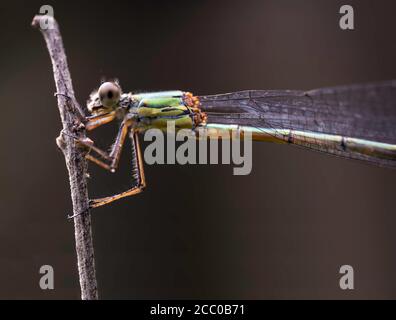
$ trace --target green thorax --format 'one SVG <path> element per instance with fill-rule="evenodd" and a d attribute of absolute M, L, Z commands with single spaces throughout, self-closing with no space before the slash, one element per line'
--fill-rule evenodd
<path fill-rule="evenodd" d="M 132 100 L 136 102 L 137 107 L 136 111 L 138 116 L 140 129 L 145 130 L 152 128 L 156 128 L 166 130 L 168 121 L 174 121 L 176 129 L 194 129 L 194 112 L 191 108 L 193 105 L 189 98 L 191 94 L 180 91 L 165 91 L 163 92 L 159 92 L 136 94 L 131 96 Z"/>

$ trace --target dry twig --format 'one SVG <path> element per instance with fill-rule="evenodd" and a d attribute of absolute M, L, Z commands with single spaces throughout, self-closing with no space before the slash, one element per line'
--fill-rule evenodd
<path fill-rule="evenodd" d="M 51 17 L 38 15 L 33 18 L 32 26 L 39 28 L 45 39 L 52 63 L 55 82 L 57 91 L 56 95 L 63 129 L 57 140 L 58 145 L 63 152 L 65 159 L 69 175 L 71 194 L 74 215 L 83 212 L 87 213 L 74 217 L 75 236 L 81 294 L 82 299 L 98 299 L 97 284 L 95 271 L 94 254 L 91 225 L 91 219 L 88 210 L 87 167 L 84 151 L 76 146 L 75 140 L 69 136 L 72 135 L 81 138 L 85 138 L 85 128 L 81 121 L 83 118 L 83 113 L 75 98 L 70 73 L 68 67 L 62 39 L 57 22 Z M 62 134 L 62 132 L 68 132 L 70 135 Z M 42 28 L 39 26 L 47 26 L 47 28 Z"/>

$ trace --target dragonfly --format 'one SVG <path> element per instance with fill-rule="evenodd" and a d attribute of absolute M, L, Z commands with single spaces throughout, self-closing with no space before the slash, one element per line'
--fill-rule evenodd
<path fill-rule="evenodd" d="M 203 96 L 196 96 L 189 92 L 181 91 L 167 91 L 144 93 L 123 93 L 118 81 L 105 82 L 89 96 L 87 107 L 91 115 L 85 118 L 85 129 L 90 131 L 115 120 L 119 120 L 119 129 L 114 143 L 108 153 L 95 145 L 92 140 L 79 139 L 76 143 L 88 149 L 86 159 L 113 173 L 117 169 L 122 149 L 128 134 L 131 140 L 134 184 L 127 191 L 89 201 L 89 207 L 94 208 L 108 204 L 120 199 L 138 194 L 146 187 L 142 154 L 139 143 L 139 134 L 151 128 L 166 130 L 168 121 L 173 121 L 176 129 L 187 129 L 196 132 L 204 132 L 210 137 L 222 136 L 221 132 L 238 130 L 242 139 L 245 134 L 249 133 L 253 140 L 295 145 L 304 148 L 349 159 L 353 159 L 383 167 L 396 168 L 396 80 L 375 83 L 359 84 L 317 89 L 308 91 L 288 90 L 251 90 L 222 94 Z"/>

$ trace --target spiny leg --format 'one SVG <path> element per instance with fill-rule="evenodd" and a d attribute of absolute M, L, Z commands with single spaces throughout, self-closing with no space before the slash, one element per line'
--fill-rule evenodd
<path fill-rule="evenodd" d="M 125 139 L 129 131 L 129 127 L 128 126 L 124 121 L 121 125 L 114 144 L 113 143 L 112 149 L 110 153 L 110 159 L 112 160 L 111 165 L 111 170 L 114 171 L 118 166 L 119 161 L 121 154 L 122 149 L 125 142 Z"/>
<path fill-rule="evenodd" d="M 84 119 L 86 120 L 85 125 L 86 130 L 90 131 L 95 129 L 114 120 L 116 116 L 116 112 L 114 111 L 109 113 L 87 117 Z M 76 139 L 79 144 L 85 147 L 91 151 L 92 150 L 98 154 L 104 159 L 108 161 L 112 161 L 111 160 L 110 156 L 105 152 L 95 146 L 91 143 L 80 139 Z M 86 159 L 95 163 L 105 169 L 111 171 L 111 166 L 107 164 L 101 160 L 89 154 L 86 155 Z"/>
<path fill-rule="evenodd" d="M 85 147 L 90 151 L 96 152 L 103 160 L 99 159 L 96 157 L 88 153 L 85 158 L 95 163 L 105 169 L 114 172 L 117 168 L 121 153 L 125 140 L 127 134 L 129 130 L 129 127 L 127 123 L 123 122 L 120 127 L 116 138 L 115 142 L 112 147 L 112 150 L 108 153 L 83 140 L 79 139 L 77 143 Z"/>
<path fill-rule="evenodd" d="M 137 168 L 137 184 L 128 190 L 124 192 L 111 196 L 98 199 L 90 200 L 89 204 L 90 208 L 94 208 L 105 205 L 125 197 L 132 196 L 142 192 L 146 185 L 145 174 L 144 176 L 143 160 L 139 143 L 138 134 L 135 130 L 131 135 L 133 154 L 133 158 L 132 160 L 133 164 L 133 168 Z"/>
<path fill-rule="evenodd" d="M 85 158 L 90 161 L 96 164 L 106 170 L 111 171 L 111 167 L 110 166 L 99 159 L 95 157 L 88 154 L 87 154 Z"/>
<path fill-rule="evenodd" d="M 63 133 L 74 138 L 78 144 L 96 152 L 103 158 L 111 163 L 110 165 L 88 153 L 85 158 L 95 163 L 105 169 L 114 172 L 117 167 L 120 156 L 131 122 L 124 121 L 121 125 L 114 144 L 110 153 L 110 154 L 94 146 L 92 141 L 88 139 L 86 140 L 80 139 L 65 132 Z M 143 168 L 143 164 L 137 133 L 132 133 L 132 147 L 134 152 L 134 156 L 133 160 L 134 166 L 138 171 L 138 185 L 131 189 L 118 195 L 113 196 L 100 199 L 90 200 L 89 203 L 89 208 L 93 208 L 104 205 L 119 199 L 120 198 L 135 194 L 141 192 L 145 186 L 145 180 Z M 68 216 L 68 219 L 71 219 L 82 214 L 84 214 L 89 211 L 86 210 L 77 214 Z M 136 166 L 136 160 L 135 156 L 137 153 L 138 163 Z"/>

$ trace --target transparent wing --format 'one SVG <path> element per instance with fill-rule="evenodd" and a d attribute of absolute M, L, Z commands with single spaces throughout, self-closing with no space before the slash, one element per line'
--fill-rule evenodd
<path fill-rule="evenodd" d="M 396 80 L 386 82 L 325 88 L 308 91 L 274 91 L 254 90 L 208 96 L 199 97 L 202 110 L 208 114 L 208 123 L 223 124 L 233 124 L 278 130 L 286 129 L 343 136 L 390 144 L 396 144 Z M 315 142 L 303 146 L 315 150 L 346 157 L 363 160 L 383 166 L 396 167 L 396 160 L 384 159 L 348 151 L 341 148 L 330 148 Z"/>

